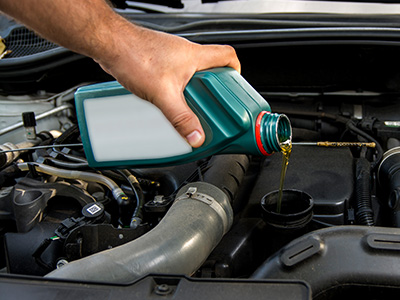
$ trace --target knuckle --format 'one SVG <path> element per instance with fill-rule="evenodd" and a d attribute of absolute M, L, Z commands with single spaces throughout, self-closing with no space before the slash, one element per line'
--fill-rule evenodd
<path fill-rule="evenodd" d="M 186 127 L 186 125 L 190 123 L 192 119 L 192 113 L 189 112 L 189 111 L 185 111 L 176 115 L 172 118 L 171 123 L 177 130 L 182 129 Z"/>

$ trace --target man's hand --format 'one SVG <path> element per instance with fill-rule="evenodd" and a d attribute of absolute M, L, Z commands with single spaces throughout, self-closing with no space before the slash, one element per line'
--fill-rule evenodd
<path fill-rule="evenodd" d="M 183 95 L 184 88 L 196 71 L 216 67 L 229 66 L 240 72 L 240 64 L 233 48 L 229 46 L 213 45 L 200 45 L 176 36 L 143 28 L 135 25 L 113 12 L 103 0 L 73 0 L 65 1 L 43 0 L 0 0 L 0 10 L 1 10 L 32 28 L 44 37 L 74 51 L 90 57 L 99 63 L 105 71 L 112 75 L 126 88 L 138 96 L 151 102 L 160 108 L 164 114 L 182 136 L 186 138 L 191 146 L 198 147 L 205 141 L 204 132 L 198 119 L 187 105 Z"/>
<path fill-rule="evenodd" d="M 118 80 L 126 88 L 140 97 L 151 102 L 160 108 L 164 114 L 181 135 L 187 139 L 191 146 L 198 147 L 203 143 L 205 138 L 203 130 L 197 117 L 187 105 L 183 95 L 183 90 L 195 72 L 201 70 L 221 66 L 230 66 L 240 71 L 240 64 L 232 47 L 216 45 L 201 45 L 193 43 L 179 37 L 126 24 L 126 26 L 120 26 L 114 42 L 113 56 L 110 58 L 106 56 L 97 60 L 104 69 Z"/>

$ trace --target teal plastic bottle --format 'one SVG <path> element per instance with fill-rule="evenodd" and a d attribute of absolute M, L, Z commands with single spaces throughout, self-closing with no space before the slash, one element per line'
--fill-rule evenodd
<path fill-rule="evenodd" d="M 136 167 L 146 167 L 165 166 L 189 162 L 219 153 L 266 155 L 281 151 L 280 143 L 291 140 L 292 132 L 290 122 L 286 115 L 272 113 L 269 104 L 238 72 L 230 68 L 215 68 L 196 73 L 188 84 L 184 92 L 187 103 L 199 118 L 205 132 L 206 138 L 204 144 L 198 148 L 192 148 L 175 130 L 158 108 L 146 101 L 130 93 L 117 82 L 108 82 L 82 87 L 75 93 L 75 98 L 78 120 L 85 152 L 90 166 L 95 168 Z"/>

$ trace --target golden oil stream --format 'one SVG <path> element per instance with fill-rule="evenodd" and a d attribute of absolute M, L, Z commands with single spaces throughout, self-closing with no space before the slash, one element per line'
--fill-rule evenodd
<path fill-rule="evenodd" d="M 281 212 L 282 200 L 283 189 L 286 173 L 287 168 L 292 149 L 292 144 L 291 140 L 286 140 L 288 141 L 285 141 L 280 144 L 282 151 L 283 156 L 282 157 L 282 165 L 280 178 L 280 182 L 278 195 L 277 206 L 276 212 L 279 213 Z"/>

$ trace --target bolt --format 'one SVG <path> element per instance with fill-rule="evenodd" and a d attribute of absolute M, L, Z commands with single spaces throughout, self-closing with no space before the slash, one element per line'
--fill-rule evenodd
<path fill-rule="evenodd" d="M 64 259 L 60 259 L 58 262 L 57 260 L 56 267 L 58 269 L 62 267 L 67 264 L 68 264 L 68 261 Z"/>
<path fill-rule="evenodd" d="M 161 285 L 157 285 L 155 289 L 155 293 L 158 295 L 166 295 L 170 294 L 172 290 L 171 289 L 168 284 L 159 284 Z"/>
<path fill-rule="evenodd" d="M 124 235 L 123 234 L 119 234 L 118 236 L 120 240 L 121 238 L 121 241 L 124 237 Z"/>
<path fill-rule="evenodd" d="M 156 204 L 160 204 L 164 203 L 164 198 L 163 200 L 164 196 L 162 195 L 156 195 L 154 198 L 153 203 Z"/>

